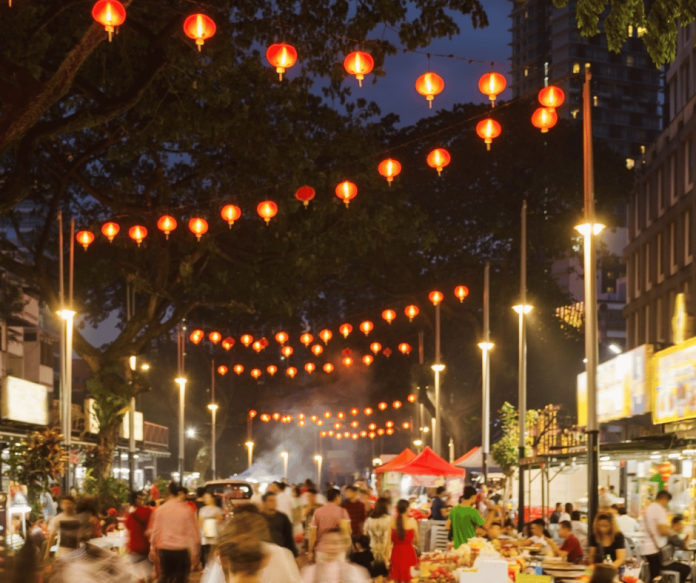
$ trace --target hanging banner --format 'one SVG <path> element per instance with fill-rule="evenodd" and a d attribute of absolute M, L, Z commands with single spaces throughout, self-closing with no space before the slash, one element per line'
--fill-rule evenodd
<path fill-rule="evenodd" d="M 696 337 L 655 354 L 655 384 L 652 396 L 653 404 L 653 423 L 657 424 L 696 418 Z"/>

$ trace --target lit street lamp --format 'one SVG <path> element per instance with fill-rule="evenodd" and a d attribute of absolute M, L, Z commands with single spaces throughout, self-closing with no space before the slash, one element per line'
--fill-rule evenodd
<path fill-rule="evenodd" d="M 283 476 L 286 480 L 287 478 L 288 462 L 288 452 L 285 452 L 285 451 L 280 454 L 283 459 L 283 468 L 284 466 Z"/>
<path fill-rule="evenodd" d="M 175 381 L 179 386 L 179 461 L 178 465 L 179 475 L 179 481 L 180 485 L 183 485 L 184 470 L 185 436 L 184 432 L 185 414 L 185 393 L 186 379 L 182 377 L 178 377 Z"/>
<path fill-rule="evenodd" d="M 247 441 L 245 444 L 248 449 L 248 466 L 251 467 L 252 463 L 254 442 L 252 441 Z"/>
<path fill-rule="evenodd" d="M 211 455 L 212 477 L 213 481 L 217 478 L 216 467 L 216 412 L 218 408 L 218 404 L 212 403 L 208 405 L 208 408 L 211 412 L 212 421 L 211 422 Z"/>
<path fill-rule="evenodd" d="M 483 483 L 485 484 L 488 479 L 488 458 L 490 447 L 490 357 L 489 352 L 495 346 L 490 340 L 490 305 L 489 280 L 490 266 L 486 262 L 484 273 L 484 294 L 483 299 L 484 339 L 478 345 L 482 352 L 482 449 Z"/>

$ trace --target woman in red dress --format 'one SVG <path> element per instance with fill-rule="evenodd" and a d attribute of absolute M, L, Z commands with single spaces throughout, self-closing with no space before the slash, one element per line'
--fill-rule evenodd
<path fill-rule="evenodd" d="M 396 507 L 397 513 L 392 529 L 391 537 L 393 545 L 391 555 L 391 567 L 389 579 L 398 583 L 407 583 L 411 581 L 411 567 L 418 565 L 418 560 L 414 546 L 418 544 L 418 527 L 417 523 L 414 519 L 407 516 L 409 505 L 408 501 L 403 499 L 398 502 Z"/>

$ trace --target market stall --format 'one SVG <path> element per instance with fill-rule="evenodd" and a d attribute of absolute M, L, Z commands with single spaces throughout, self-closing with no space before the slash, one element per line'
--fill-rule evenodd
<path fill-rule="evenodd" d="M 374 472 L 377 478 L 376 490 L 381 493 L 393 490 L 400 491 L 401 487 L 401 473 L 395 469 L 409 462 L 417 456 L 411 449 L 407 448 L 388 462 L 376 468 Z"/>

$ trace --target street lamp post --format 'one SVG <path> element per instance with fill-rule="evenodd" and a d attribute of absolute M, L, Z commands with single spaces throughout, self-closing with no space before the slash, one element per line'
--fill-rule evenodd
<path fill-rule="evenodd" d="M 211 412 L 211 460 L 212 478 L 213 480 L 217 479 L 216 464 L 216 412 L 218 408 L 218 404 L 212 403 L 208 405 L 208 408 Z"/>
<path fill-rule="evenodd" d="M 253 452 L 254 442 L 252 441 L 247 441 L 245 444 L 248 449 L 248 467 L 251 467 L 253 459 Z"/>
<path fill-rule="evenodd" d="M 490 357 L 489 353 L 494 345 L 490 341 L 490 314 L 489 277 L 490 267 L 488 261 L 485 266 L 484 277 L 483 311 L 484 329 L 484 335 L 483 342 L 478 344 L 482 351 L 482 450 L 483 482 L 487 484 L 488 474 L 488 459 L 490 447 Z"/>
<path fill-rule="evenodd" d="M 438 456 L 441 452 L 441 421 L 440 398 L 440 374 L 445 367 L 441 363 L 441 355 L 440 338 L 441 334 L 440 327 L 440 304 L 444 298 L 443 294 L 438 291 L 434 291 L 429 294 L 429 298 L 435 307 L 435 363 L 431 366 L 435 373 L 434 378 L 435 402 L 435 416 L 433 420 L 433 430 L 432 441 L 433 449 Z"/>
<path fill-rule="evenodd" d="M 179 479 L 180 485 L 183 485 L 184 471 L 185 438 L 185 394 L 186 378 L 180 377 L 175 380 L 179 386 L 179 458 L 178 463 Z"/>
<path fill-rule="evenodd" d="M 322 465 L 323 457 L 320 455 L 315 455 L 314 458 L 317 463 L 317 487 L 320 487 L 321 483 L 322 469 Z"/>
<path fill-rule="evenodd" d="M 280 454 L 283 459 L 283 476 L 286 480 L 287 479 L 288 467 L 288 452 L 285 452 L 285 451 Z"/>

